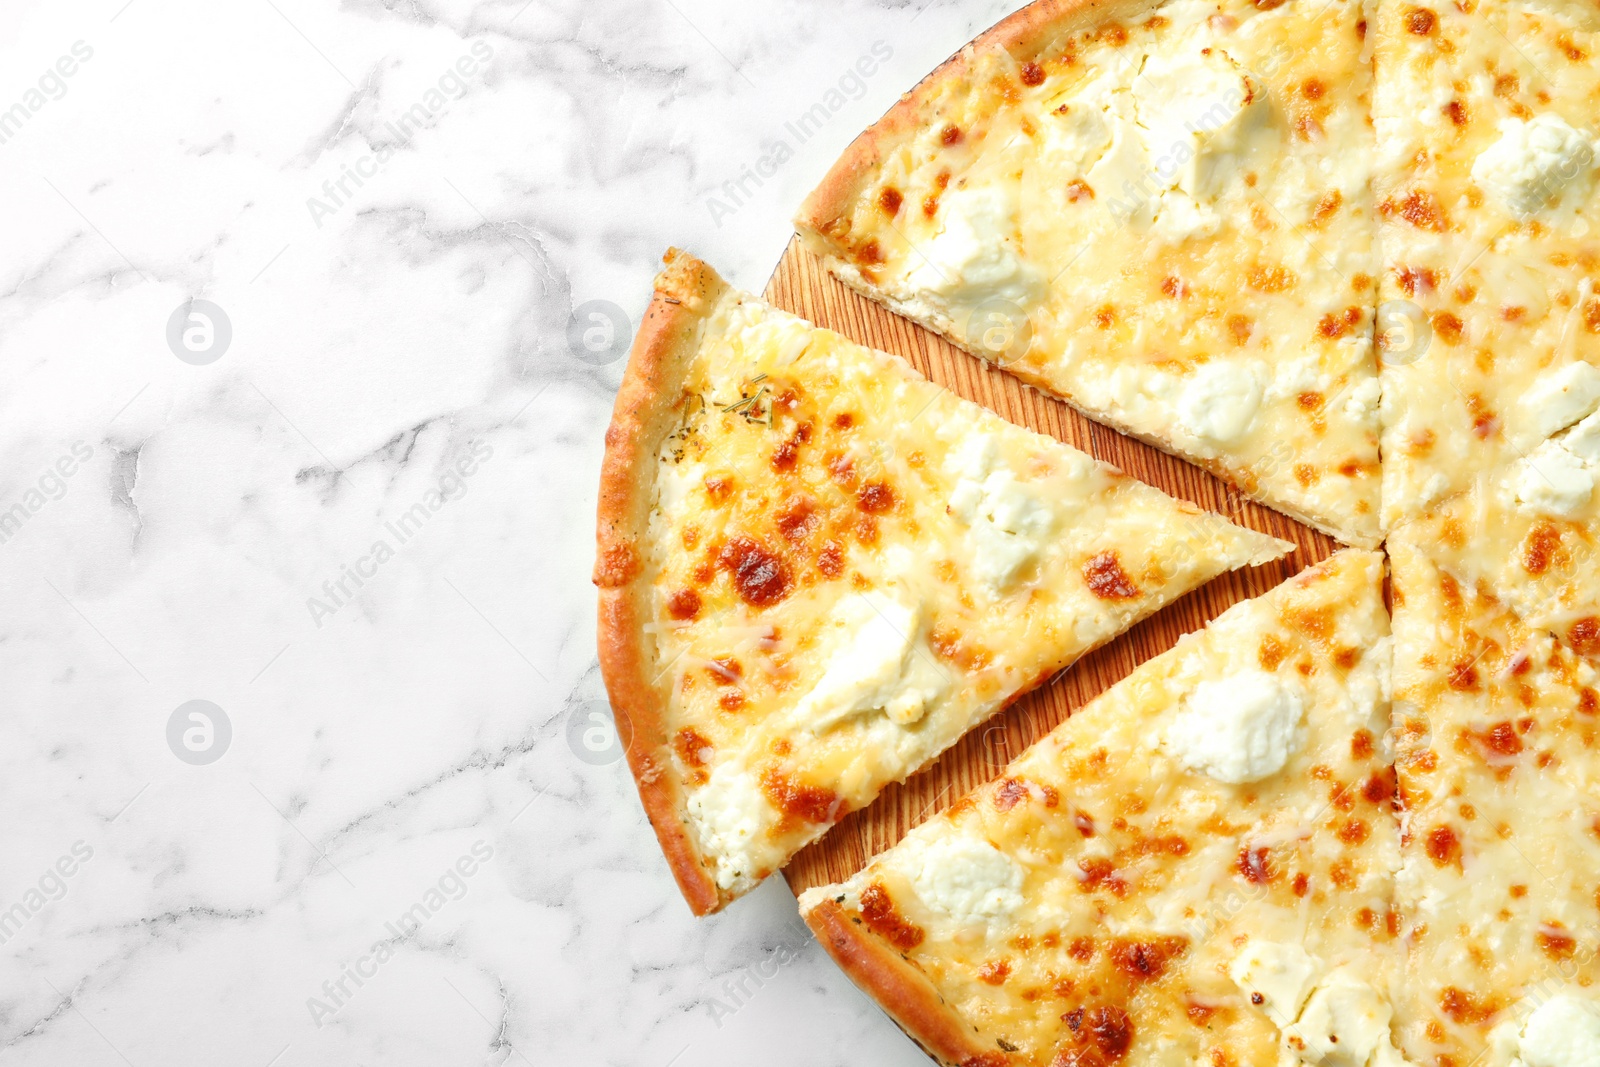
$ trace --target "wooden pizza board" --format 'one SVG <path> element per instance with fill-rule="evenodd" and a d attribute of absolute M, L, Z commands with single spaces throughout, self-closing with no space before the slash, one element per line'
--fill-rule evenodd
<path fill-rule="evenodd" d="M 1253 502 L 1202 469 L 1092 421 L 912 323 L 859 296 L 828 275 L 821 263 L 792 240 L 768 285 L 765 296 L 773 304 L 866 345 L 900 355 L 935 382 L 1019 424 L 1071 444 L 1149 484 L 1243 525 L 1297 543 L 1299 550 L 1278 563 L 1225 575 L 1158 612 L 976 729 L 903 785 L 890 786 L 872 805 L 850 815 L 791 861 L 783 873 L 793 892 L 846 879 L 907 832 L 1001 770 L 1013 758 L 1080 707 L 1147 660 L 1171 648 L 1182 635 L 1199 629 L 1238 601 L 1260 595 L 1306 567 L 1325 559 L 1340 547 L 1332 538 Z"/>

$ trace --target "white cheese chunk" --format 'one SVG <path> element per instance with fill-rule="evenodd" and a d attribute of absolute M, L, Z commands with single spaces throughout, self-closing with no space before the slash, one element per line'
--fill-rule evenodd
<path fill-rule="evenodd" d="M 1600 368 L 1580 359 L 1539 376 L 1519 401 L 1526 412 L 1530 425 L 1542 440 L 1572 425 L 1595 411 L 1600 402 Z"/>
<path fill-rule="evenodd" d="M 1381 385 L 1379 377 L 1370 377 L 1362 380 L 1353 388 L 1345 402 L 1344 409 L 1346 416 L 1353 420 L 1376 424 L 1381 398 Z"/>
<path fill-rule="evenodd" d="M 1055 514 L 1045 501 L 1018 480 L 1009 468 L 997 463 L 997 447 L 992 435 L 980 433 L 968 437 L 953 449 L 946 466 L 957 479 L 947 506 L 950 514 L 969 529 L 974 574 L 996 595 L 1006 593 L 1042 550 L 1055 524 Z"/>
<path fill-rule="evenodd" d="M 932 238 L 919 244 L 910 255 L 914 265 L 906 274 L 906 284 L 913 289 L 933 294 L 953 308 L 974 309 L 993 300 L 1002 300 L 1024 311 L 1038 303 L 1044 293 L 1044 280 L 1037 269 L 1022 260 L 1014 248 L 1018 231 L 1016 193 L 1007 186 L 985 186 L 952 189 L 943 197 L 940 215 L 942 229 Z"/>
<path fill-rule="evenodd" d="M 1407 1062 L 1394 1044 L 1389 1028 L 1393 1013 L 1390 1003 L 1352 967 L 1344 966 L 1322 973 L 1323 965 L 1297 944 L 1253 941 L 1233 960 L 1228 972 L 1238 986 L 1251 995 L 1250 1001 L 1279 1028 L 1285 1056 L 1281 1062 L 1299 1062 L 1317 1067 L 1406 1067 Z"/>
<path fill-rule="evenodd" d="M 1201 681 L 1188 696 L 1166 731 L 1165 745 L 1184 766 L 1225 783 L 1240 784 L 1258 781 L 1280 772 L 1304 741 L 1303 720 L 1304 702 L 1301 694 L 1270 674 L 1252 669 L 1221 679 Z"/>
<path fill-rule="evenodd" d="M 1443 472 L 1436 472 L 1417 491 L 1418 503 L 1424 505 L 1430 504 L 1439 500 L 1443 497 L 1449 488 L 1449 480 Z"/>
<path fill-rule="evenodd" d="M 1230 978 L 1246 993 L 1259 995 L 1262 999 L 1260 1006 L 1281 1027 L 1297 1018 L 1312 986 L 1312 979 L 1318 968 L 1316 961 L 1300 946 L 1296 944 L 1251 940 L 1229 967 Z"/>
<path fill-rule="evenodd" d="M 1124 91 L 1110 94 L 1104 104 L 1103 118 L 1111 132 L 1110 146 L 1088 171 L 1084 179 L 1117 220 L 1141 228 L 1147 227 L 1155 218 L 1155 200 L 1162 186 L 1155 180 L 1145 142 L 1144 132 L 1137 124 L 1131 97 Z"/>
<path fill-rule="evenodd" d="M 1046 164 L 1067 174 L 1082 175 L 1101 157 L 1112 142 L 1111 130 L 1101 106 L 1096 102 L 1094 90 L 1090 89 L 1081 93 L 1061 110 L 1051 112 L 1043 127 L 1042 156 Z"/>
<path fill-rule="evenodd" d="M 1328 374 L 1322 370 L 1320 358 L 1314 353 L 1282 360 L 1266 370 L 1270 380 L 1264 391 L 1264 397 L 1270 401 L 1293 399 L 1306 392 L 1313 391 L 1326 394 L 1332 391 L 1333 383 Z"/>
<path fill-rule="evenodd" d="M 1201 364 L 1184 384 L 1177 400 L 1177 416 L 1183 426 L 1197 437 L 1216 444 L 1229 444 L 1242 438 L 1253 425 L 1263 397 L 1263 387 L 1259 376 L 1251 365 L 1214 361 Z"/>
<path fill-rule="evenodd" d="M 1025 872 L 1017 862 L 986 841 L 960 836 L 934 838 L 924 841 L 913 839 L 911 847 L 901 849 L 896 861 L 909 877 L 918 898 L 929 907 L 942 913 L 961 925 L 974 925 L 1008 917 L 1023 905 L 1022 888 Z"/>
<path fill-rule="evenodd" d="M 881 710 L 894 722 L 907 726 L 920 720 L 929 705 L 942 694 L 946 681 L 920 642 L 923 625 L 921 605 L 902 590 L 894 589 L 875 597 L 859 596 L 843 601 L 830 622 L 838 644 L 818 682 L 796 705 L 793 715 L 799 726 L 816 731 L 825 730 L 846 719 L 867 712 Z"/>
<path fill-rule="evenodd" d="M 1221 217 L 1215 210 L 1195 200 L 1187 193 L 1179 189 L 1168 189 L 1161 196 L 1156 217 L 1150 233 L 1172 244 L 1178 244 L 1191 238 L 1212 236 L 1221 226 Z"/>
<path fill-rule="evenodd" d="M 1595 145 L 1589 137 L 1557 115 L 1545 112 L 1528 121 L 1509 117 L 1498 122 L 1500 137 L 1475 160 L 1471 171 L 1474 182 L 1501 201 L 1512 215 L 1527 216 L 1554 204 L 1579 200 L 1587 194 L 1596 161 Z"/>
<path fill-rule="evenodd" d="M 1395 1054 L 1389 1028 L 1393 1010 L 1371 985 L 1357 977 L 1350 968 L 1339 968 L 1330 973 L 1308 999 L 1298 1020 L 1284 1030 L 1285 1043 L 1305 1062 L 1323 1067 L 1364 1067 L 1381 1050 Z"/>
<path fill-rule="evenodd" d="M 1530 1014 L 1524 1026 L 1519 1043 L 1521 1063 L 1528 1067 L 1600 1067 L 1600 1017 L 1592 1006 L 1570 993 L 1563 992 L 1551 997 Z"/>
<path fill-rule="evenodd" d="M 1514 488 L 1517 501 L 1527 510 L 1564 518 L 1574 518 L 1590 501 L 1594 487 L 1594 471 L 1558 441 L 1547 441 L 1536 449 L 1518 465 Z"/>
<path fill-rule="evenodd" d="M 722 889 L 740 893 L 757 882 L 755 848 L 766 826 L 765 819 L 772 808 L 761 791 L 758 781 L 741 760 L 731 759 L 714 767 L 705 783 L 692 791 L 687 799 L 687 809 L 697 828 L 702 854 L 715 863 L 715 880 Z"/>
<path fill-rule="evenodd" d="M 1242 160 L 1252 144 L 1251 132 L 1263 127 L 1271 111 L 1260 103 L 1265 98 L 1247 73 L 1218 48 L 1147 55 L 1131 85 L 1114 85 L 1108 76 L 1076 93 L 1061 121 L 1046 129 L 1045 143 L 1050 163 L 1082 178 L 1119 225 L 1129 225 L 1171 244 L 1213 233 L 1220 227 L 1221 218 L 1212 205 L 1240 173 Z"/>
<path fill-rule="evenodd" d="M 1167 186 L 1180 190 L 1197 203 L 1213 201 L 1238 172 L 1238 154 L 1244 149 L 1252 123 L 1265 115 L 1265 109 L 1253 106 L 1262 98 L 1246 72 L 1218 48 L 1195 50 L 1174 56 L 1150 55 L 1132 88 L 1138 123 L 1145 131 L 1146 150 L 1156 176 Z"/>
<path fill-rule="evenodd" d="M 1560 439 L 1561 446 L 1590 465 L 1600 465 L 1600 411 L 1582 420 Z"/>

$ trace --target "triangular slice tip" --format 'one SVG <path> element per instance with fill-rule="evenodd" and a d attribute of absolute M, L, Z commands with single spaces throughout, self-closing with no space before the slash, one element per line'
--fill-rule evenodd
<path fill-rule="evenodd" d="M 1401 1044 L 1418 1063 L 1573 1064 L 1600 1042 L 1600 960 L 1588 949 L 1600 882 L 1600 851 L 1596 850 L 1595 782 L 1600 780 L 1597 716 L 1600 710 L 1600 672 L 1548 632 L 1529 625 L 1495 596 L 1457 580 L 1430 560 L 1430 534 L 1408 525 L 1389 538 L 1394 592 L 1394 713 L 1399 783 L 1406 801 L 1407 839 L 1396 890 L 1411 973 L 1401 1012 Z"/>
<path fill-rule="evenodd" d="M 1558 430 L 1524 455 L 1478 473 L 1462 491 L 1391 533 L 1391 540 L 1414 546 L 1466 588 L 1485 591 L 1514 610 L 1528 626 L 1549 630 L 1582 655 L 1600 657 L 1600 525 L 1600 412 L 1592 412 L 1571 426 Z"/>
<path fill-rule="evenodd" d="M 805 244 L 840 281 L 1097 419 L 1206 468 L 1262 502 L 1360 548 L 1380 544 L 1379 387 L 1372 343 L 1377 277 L 1369 172 L 1374 138 L 1365 116 L 1372 75 L 1362 50 L 1363 6 L 1355 2 L 1090 3 L 1038 0 L 979 37 L 917 86 L 853 143 L 800 209 L 795 224 Z"/>
<path fill-rule="evenodd" d="M 835 960 L 929 1051 L 947 1064 L 1036 1065 L 1140 1063 L 1400 1063 L 1390 1032 L 1401 954 L 1393 897 L 1401 842 L 1388 737 L 1390 657 L 1381 555 L 1348 549 L 1254 600 L 1239 604 L 1084 707 L 985 785 L 918 828 L 847 882 L 802 893 L 801 912 Z"/>
<path fill-rule="evenodd" d="M 598 513 L 599 644 L 602 669 L 644 803 L 691 908 L 703 914 L 746 892 L 834 822 L 923 766 L 988 715 L 1165 604 L 1229 569 L 1276 560 L 1294 547 L 1179 502 L 1058 441 L 1017 427 L 929 382 L 899 358 L 862 347 L 727 286 L 708 265 L 672 252 L 636 340 L 609 432 Z"/>

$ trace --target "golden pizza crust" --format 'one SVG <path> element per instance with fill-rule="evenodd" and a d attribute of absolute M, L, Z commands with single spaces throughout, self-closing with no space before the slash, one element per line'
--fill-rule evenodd
<path fill-rule="evenodd" d="M 803 242 L 843 284 L 982 358 L 994 359 L 961 336 L 939 304 L 878 280 L 876 267 L 861 267 L 851 259 L 850 245 L 872 234 L 852 235 L 853 217 L 880 171 L 921 135 L 943 124 L 942 107 L 952 91 L 984 75 L 979 58 L 1003 53 L 1018 70 L 1049 54 L 1065 37 L 1120 19 L 1132 21 L 1149 14 L 1156 24 L 1162 3 L 1138 0 L 1113 3 L 1078 0 L 1037 0 L 975 39 L 906 94 L 880 121 L 857 137 L 801 206 L 794 222 Z M 1235 485 L 1253 499 L 1356 547 L 1375 549 L 1382 541 L 1376 429 L 1363 437 L 1356 415 L 1341 439 L 1312 457 L 1274 452 L 1258 460 L 1234 453 L 1234 445 L 1195 447 L 1173 438 L 1171 429 L 1143 422 L 1120 404 L 1073 384 L 1075 372 L 1048 360 L 1039 364 L 1023 358 L 1000 361 L 1003 369 L 1028 384 L 1062 400 L 1086 416 L 1194 464 Z M 1335 375 L 1328 408 L 1306 408 L 1315 424 L 1346 406 L 1345 395 L 1353 389 L 1376 409 L 1366 387 L 1377 383 L 1369 344 L 1364 367 L 1349 368 L 1350 381 Z M 1369 290 L 1358 295 L 1362 321 L 1353 328 L 1368 338 L 1375 302 L 1368 265 L 1339 284 L 1368 278 Z M 1320 304 L 1333 298 L 1333 290 L 1324 284 L 1309 298 Z M 1280 225 L 1269 217 L 1256 220 L 1256 228 Z M 1271 352 L 1286 364 L 1292 349 Z M 1317 443 L 1321 429 L 1301 445 Z M 1303 232 L 1292 241 L 1311 240 Z M 1328 497 L 1323 487 L 1339 487 Z"/>
<path fill-rule="evenodd" d="M 880 120 L 856 138 L 802 204 L 794 223 L 801 234 L 825 243 L 859 198 L 864 181 L 880 163 L 886 150 L 926 127 L 928 105 L 944 85 L 967 76 L 977 53 L 998 48 L 1022 60 L 1045 51 L 1053 39 L 1116 17 L 1133 17 L 1157 8 L 1163 0 L 1036 0 L 979 35 L 923 79 L 912 91 L 904 95 Z"/>
<path fill-rule="evenodd" d="M 833 900 L 824 900 L 802 913 L 804 919 L 833 960 L 856 985 L 870 994 L 898 1026 L 929 1055 L 949 1067 L 1003 1067 L 1011 1059 L 1002 1051 L 986 1043 L 947 1004 L 927 977 L 882 939 L 872 935 Z"/>
<path fill-rule="evenodd" d="M 687 900 L 702 915 L 747 891 L 837 820 L 927 763 L 978 722 L 1166 603 L 1229 569 L 1276 559 L 1295 547 L 1177 501 L 1051 438 L 1017 427 L 929 382 L 902 360 L 859 346 L 729 288 L 705 264 L 673 252 L 637 340 L 608 435 L 599 511 L 596 582 L 600 589 L 600 659 L 641 795 Z M 707 401 L 702 372 L 732 373 L 754 354 L 769 361 L 757 379 L 774 389 L 774 408 L 755 418 L 737 402 Z M 889 463 L 904 463 L 913 491 L 882 471 L 845 491 L 836 480 L 856 473 L 832 449 L 847 435 L 863 447 L 881 442 Z M 745 544 L 784 582 L 776 599 L 738 583 L 727 553 Z M 1035 526 L 988 551 L 972 531 L 980 507 Z M 929 416 L 914 435 L 885 411 L 902 393 Z M 839 542 L 811 518 L 839 505 L 852 541 Z M 770 636 L 745 649 L 752 671 L 728 646 L 765 627 Z M 849 410 L 864 383 L 876 389 L 870 414 Z M 736 482 L 753 492 L 719 504 L 713 488 Z M 729 442 L 735 447 L 714 472 L 694 466 Z M 839 641 L 867 632 L 865 665 Z M 1041 569 L 1032 578 L 1014 578 L 1018 557 Z M 736 437 L 706 436 L 731 424 Z"/>
<path fill-rule="evenodd" d="M 1105 1061 L 1272 1063 L 1275 1049 L 1328 1024 L 1350 1043 L 1361 1039 L 1348 1015 L 1330 1021 L 1321 1011 L 1354 995 L 1386 1011 L 1398 979 L 1397 927 L 1390 907 L 1400 836 L 1384 739 L 1388 664 L 1381 556 L 1348 550 L 1240 606 L 1108 691 L 1010 764 L 998 779 L 970 793 L 842 884 L 810 890 L 800 898 L 801 913 L 838 964 L 940 1062 L 1031 1065 Z M 1237 779 L 1227 768 L 1195 766 L 1171 734 L 1204 685 L 1222 686 L 1246 703 L 1259 666 L 1302 694 L 1305 735 L 1271 766 Z M 1254 998 L 1245 949 L 1260 959 L 1298 951 L 1307 961 L 1305 1008 Z"/>
<path fill-rule="evenodd" d="M 599 587 L 598 644 L 600 665 L 620 733 L 628 739 L 627 757 L 645 809 L 682 893 L 696 916 L 714 912 L 730 899 L 717 885 L 686 823 L 684 785 L 673 769 L 662 695 L 651 679 L 649 638 L 643 626 L 652 618 L 639 543 L 648 530 L 656 457 L 664 438 L 678 422 L 685 369 L 697 351 L 703 319 L 726 286 L 708 266 L 674 249 L 669 251 L 653 297 L 634 342 L 607 434 L 599 497 L 595 584 Z"/>

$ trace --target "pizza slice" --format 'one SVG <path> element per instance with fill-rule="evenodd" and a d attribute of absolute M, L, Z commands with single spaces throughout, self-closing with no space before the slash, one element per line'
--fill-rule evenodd
<path fill-rule="evenodd" d="M 691 908 L 707 913 L 751 888 L 839 818 L 919 768 L 1006 703 L 1173 599 L 1229 569 L 1279 558 L 1294 547 L 1181 503 L 1068 446 L 1017 427 L 929 382 L 900 359 L 856 345 L 727 286 L 707 265 L 672 252 L 634 346 L 607 438 L 598 530 L 599 649 L 613 708 L 632 738 L 628 753 L 647 810 Z"/>
<path fill-rule="evenodd" d="M 1600 751 L 1600 680 L 1594 667 L 1543 631 L 1530 628 L 1502 604 L 1458 582 L 1428 559 L 1421 543 L 1404 530 L 1390 538 L 1394 593 L 1394 696 L 1398 777 L 1407 808 L 1406 841 L 1396 890 L 1408 953 L 1406 996 L 1397 1006 L 1401 1047 L 1417 1064 L 1476 1064 L 1480 1067 L 1572 1067 L 1592 1063 L 1600 1044 Z"/>
<path fill-rule="evenodd" d="M 1356 0 L 1221 0 L 1216 3 L 1038 0 L 966 46 L 857 139 L 804 204 L 795 223 L 807 247 L 843 282 L 1110 425 L 1201 465 L 1265 503 L 1362 548 L 1380 543 L 1379 386 L 1371 343 L 1377 267 L 1370 182 L 1369 65 L 1363 55 L 1364 9 Z"/>
<path fill-rule="evenodd" d="M 1485 592 L 1514 610 L 1528 626 L 1551 631 L 1584 656 L 1600 656 L 1600 498 L 1595 482 L 1600 475 L 1600 413 L 1593 413 L 1500 469 L 1480 473 L 1466 489 L 1424 517 L 1402 527 L 1409 542 L 1423 547 L 1430 560 L 1465 587 Z"/>
<path fill-rule="evenodd" d="M 1255 600 L 1242 602 L 1090 703 L 1014 761 L 1001 776 L 910 833 L 848 882 L 802 893 L 801 912 L 835 960 L 937 1059 L 961 1067 L 1313 1064 L 1386 1067 L 1399 1063 L 1389 1026 L 1400 955 L 1392 893 L 1400 846 L 1388 745 L 1390 655 L 1380 554 L 1347 549 Z"/>
<path fill-rule="evenodd" d="M 1485 472 L 1502 470 L 1592 411 L 1600 400 L 1600 256 L 1596 102 L 1600 94 L 1600 10 L 1592 4 L 1545 0 L 1445 3 L 1434 0 L 1380 0 L 1372 27 L 1377 70 L 1373 109 L 1380 154 L 1375 179 L 1384 267 L 1379 318 L 1383 408 L 1384 503 L 1388 527 L 1425 513 Z"/>

